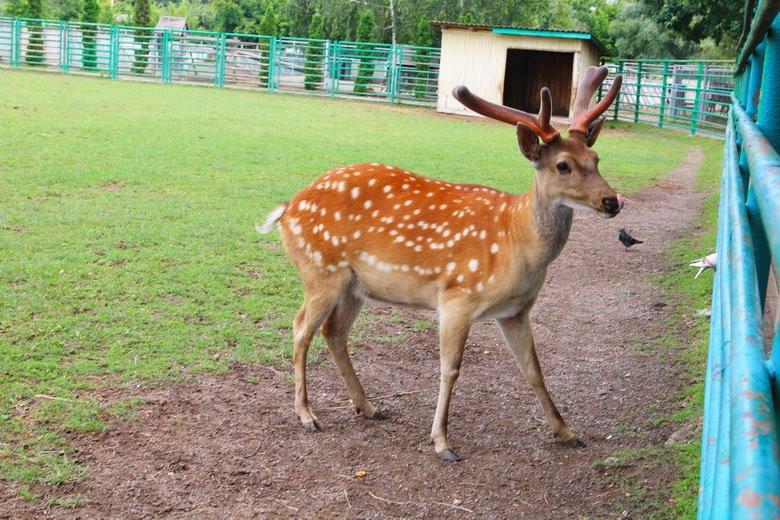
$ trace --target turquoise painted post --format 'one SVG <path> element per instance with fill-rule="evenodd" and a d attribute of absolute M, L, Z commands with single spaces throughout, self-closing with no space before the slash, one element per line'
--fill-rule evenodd
<path fill-rule="evenodd" d="M 335 96 L 337 83 L 337 78 L 339 70 L 339 41 L 330 41 L 327 51 L 328 55 L 328 62 L 329 80 L 328 92 L 331 97 Z"/>
<path fill-rule="evenodd" d="M 64 73 L 66 72 L 65 63 L 65 42 L 67 38 L 67 28 L 68 22 L 64 21 L 60 21 L 58 24 L 58 60 L 60 71 Z"/>
<path fill-rule="evenodd" d="M 619 115 L 620 97 L 620 91 L 618 91 L 614 104 L 614 111 L 613 120 L 617 122 Z M 618 75 L 622 74 L 624 69 L 624 61 L 620 59 L 618 67 Z"/>
<path fill-rule="evenodd" d="M 635 95 L 634 118 L 634 123 L 638 122 L 639 118 L 639 114 L 641 95 L 643 65 L 643 62 L 639 60 L 637 67 L 637 77 L 635 87 Z"/>
<path fill-rule="evenodd" d="M 14 67 L 21 67 L 21 49 L 22 21 L 18 19 L 14 19 L 12 23 L 11 64 Z"/>
<path fill-rule="evenodd" d="M 698 123 L 700 111 L 701 94 L 703 75 L 703 63 L 699 62 L 697 69 L 697 78 L 695 94 L 695 98 L 691 115 L 691 124 L 690 131 L 692 135 L 695 135 L 698 129 Z"/>
<path fill-rule="evenodd" d="M 220 33 L 216 41 L 215 56 L 215 67 L 214 82 L 215 86 L 220 88 L 224 86 L 226 58 L 226 37 L 225 33 Z M 262 57 L 259 65 L 262 69 Z"/>
<path fill-rule="evenodd" d="M 272 92 L 276 90 L 277 74 L 276 65 L 277 67 L 277 37 L 272 35 L 269 45 L 268 74 L 268 91 Z"/>
<path fill-rule="evenodd" d="M 664 124 L 665 110 L 667 91 L 667 87 L 669 68 L 669 60 L 664 60 L 662 80 L 660 103 L 659 112 L 659 120 L 658 127 L 663 128 Z"/>
<path fill-rule="evenodd" d="M 119 40 L 120 34 L 118 26 L 111 26 L 109 35 L 110 35 L 109 67 L 109 78 L 114 79 L 118 78 L 119 66 Z"/>
<path fill-rule="evenodd" d="M 399 57 L 397 53 L 397 45 L 392 45 L 390 51 L 390 65 L 388 69 L 388 95 L 392 104 L 396 104 L 396 84 L 398 73 L 398 65 L 396 61 Z"/>
<path fill-rule="evenodd" d="M 170 83 L 171 71 L 170 46 L 170 31 L 164 30 L 163 32 L 161 50 L 161 79 L 162 83 Z"/>

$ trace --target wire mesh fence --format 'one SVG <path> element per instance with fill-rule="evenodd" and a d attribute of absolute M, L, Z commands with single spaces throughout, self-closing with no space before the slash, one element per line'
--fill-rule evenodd
<path fill-rule="evenodd" d="M 693 134 L 704 134 L 722 137 L 725 131 L 734 83 L 733 62 L 727 61 L 624 60 L 605 62 L 611 73 L 599 92 L 599 97 L 607 91 L 616 73 L 624 76 L 622 89 L 611 110 L 613 119 L 649 123 L 662 127 L 681 128 Z"/>
<path fill-rule="evenodd" d="M 348 42 L 229 33 L 132 27 L 45 20 L 0 17 L 0 66 L 23 67 L 62 72 L 161 82 L 206 84 L 218 87 L 237 87 L 263 89 L 270 91 L 293 91 L 332 96 L 361 98 L 407 104 L 435 105 L 440 53 L 438 48 L 359 42 Z"/>

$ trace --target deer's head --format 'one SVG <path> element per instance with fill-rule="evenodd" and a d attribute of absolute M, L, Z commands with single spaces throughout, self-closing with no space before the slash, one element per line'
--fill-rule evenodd
<path fill-rule="evenodd" d="M 567 137 L 563 137 L 550 123 L 551 111 L 551 96 L 548 87 L 541 88 L 540 112 L 536 116 L 517 109 L 489 102 L 473 94 L 464 86 L 455 87 L 453 95 L 466 107 L 485 116 L 516 126 L 519 146 L 523 154 L 531 163 L 536 171 L 536 188 L 544 198 L 554 204 L 560 204 L 573 208 L 590 208 L 608 218 L 618 214 L 622 208 L 622 199 L 609 185 L 600 174 L 598 155 L 592 148 L 606 120 L 602 115 L 615 99 L 622 83 L 622 76 L 617 76 L 607 94 L 594 107 L 589 107 L 590 100 L 607 75 L 607 67 L 588 67 L 578 89 L 575 101 L 574 116 Z"/>

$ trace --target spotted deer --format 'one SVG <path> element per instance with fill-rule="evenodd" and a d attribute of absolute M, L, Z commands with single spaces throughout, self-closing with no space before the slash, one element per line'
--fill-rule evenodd
<path fill-rule="evenodd" d="M 573 209 L 591 209 L 607 218 L 617 216 L 624 202 L 599 174 L 598 155 L 591 149 L 606 120 L 602 115 L 620 90 L 621 79 L 618 75 L 603 100 L 589 108 L 591 98 L 608 73 L 605 67 L 590 67 L 584 75 L 575 100 L 574 117 L 565 138 L 550 124 L 551 98 L 548 88 L 541 89 L 541 106 L 538 116 L 483 100 L 461 85 L 453 94 L 466 108 L 516 127 L 520 150 L 536 170 L 531 190 L 519 196 L 483 186 L 430 179 L 394 166 L 375 163 L 341 167 L 327 172 L 271 213 L 259 232 L 268 232 L 278 223 L 285 250 L 302 277 L 305 295 L 302 307 L 294 319 L 295 412 L 305 427 L 313 431 L 323 428 L 307 397 L 306 360 L 311 340 L 320 327 L 357 413 L 373 420 L 386 417 L 368 398 L 351 364 L 347 348 L 347 336 L 365 299 L 437 310 L 439 323 L 440 386 L 431 435 L 437 455 L 445 461 L 459 460 L 447 437 L 447 419 L 453 385 L 458 377 L 470 325 L 479 320 L 496 319 L 507 344 L 541 402 L 554 435 L 569 446 L 584 445 L 565 424 L 546 389 L 535 350 L 529 314 L 546 277 L 547 266 L 559 255 L 569 236 Z"/>

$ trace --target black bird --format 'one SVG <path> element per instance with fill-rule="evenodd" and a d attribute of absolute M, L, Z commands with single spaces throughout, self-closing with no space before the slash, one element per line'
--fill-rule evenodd
<path fill-rule="evenodd" d="M 637 239 L 628 234 L 625 229 L 619 229 L 619 238 L 620 242 L 624 245 L 626 253 L 628 250 L 628 248 L 634 245 L 643 243 L 643 241 Z"/>

